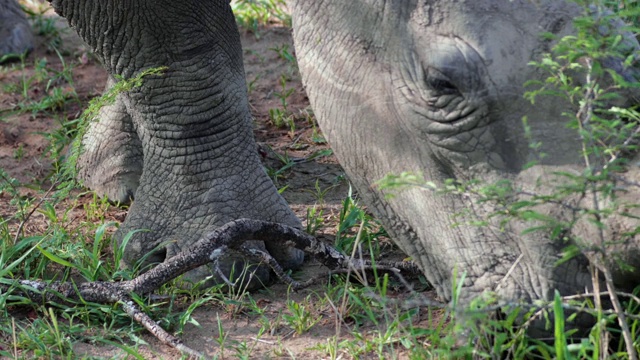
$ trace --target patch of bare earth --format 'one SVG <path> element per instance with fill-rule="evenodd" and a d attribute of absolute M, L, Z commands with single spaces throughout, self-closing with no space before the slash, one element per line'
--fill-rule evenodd
<path fill-rule="evenodd" d="M 102 92 L 106 82 L 106 73 L 98 63 L 92 59 L 88 47 L 68 28 L 64 19 L 54 16 L 56 25 L 60 30 L 60 39 L 59 56 L 50 45 L 51 37 L 36 36 L 35 50 L 23 60 L 0 65 L 0 168 L 6 172 L 6 176 L 17 180 L 22 186 L 17 189 L 19 193 L 38 202 L 42 197 L 40 189 L 48 189 L 52 185 L 47 179 L 53 170 L 52 161 L 47 155 L 48 151 L 56 142 L 51 140 L 51 134 L 59 132 L 62 122 L 78 118 L 89 100 Z M 21 229 L 25 236 L 42 233 L 48 225 L 44 218 L 36 213 Z M 90 200 L 81 198 L 77 199 L 70 199 L 58 205 L 58 209 L 73 208 L 69 216 L 77 222 L 83 217 L 82 205 Z M 16 214 L 16 207 L 10 203 L 12 196 L 7 192 L 0 191 L 0 218 L 9 219 Z M 54 91 L 61 92 L 63 101 L 44 110 L 38 110 L 54 97 Z M 55 73 L 62 73 L 66 70 L 72 74 L 72 81 L 67 81 L 59 77 L 55 79 Z M 10 230 L 17 231 L 19 220 L 10 220 Z"/>
<path fill-rule="evenodd" d="M 315 123 L 294 62 L 286 59 L 294 51 L 289 29 L 279 27 L 261 28 L 259 38 L 251 33 L 242 33 L 246 74 L 250 95 L 250 101 L 255 119 L 255 133 L 265 166 L 273 175 L 279 188 L 284 188 L 283 195 L 306 225 L 307 210 L 314 207 L 323 210 L 323 224 L 315 235 L 331 243 L 334 238 L 342 200 L 348 195 L 349 183 Z M 64 120 L 77 118 L 88 100 L 102 92 L 106 79 L 106 74 L 77 37 L 67 28 L 65 20 L 59 20 L 56 25 L 63 29 L 62 58 L 67 66 L 73 66 L 73 83 L 59 85 L 71 92 L 74 86 L 78 101 L 68 101 L 59 109 L 34 113 L 16 113 L 27 102 L 38 101 L 48 95 L 47 81 L 29 83 L 26 100 L 18 90 L 21 82 L 35 75 L 35 63 L 45 58 L 49 69 L 62 71 L 64 66 L 57 54 L 48 48 L 45 40 L 39 36 L 35 51 L 27 57 L 24 67 L 20 62 L 0 67 L 0 118 L 0 167 L 23 184 L 20 192 L 37 200 L 44 195 L 29 184 L 46 189 L 49 185 L 46 179 L 52 168 L 51 162 L 43 156 L 50 142 L 45 135 L 55 132 Z M 297 335 L 282 317 L 286 312 L 287 287 L 281 283 L 251 295 L 262 310 L 262 314 L 249 313 L 232 301 L 212 301 L 198 308 L 192 316 L 201 326 L 187 325 L 180 336 L 189 347 L 204 352 L 207 356 L 236 357 L 244 343 L 250 358 L 328 358 L 326 351 L 309 349 L 337 335 L 339 341 L 355 338 L 351 334 L 354 324 L 343 317 L 324 294 L 326 282 L 313 288 L 290 295 L 290 299 L 303 303 L 310 294 L 308 307 L 317 323 L 307 332 Z M 149 345 L 140 345 L 139 351 L 148 359 L 179 359 L 180 353 L 160 343 L 147 333 L 138 335 Z M 126 357 L 126 353 L 117 347 L 77 341 L 73 347 L 78 355 L 96 357 Z M 58 204 L 59 209 L 72 208 L 70 226 L 86 219 L 85 206 L 93 197 L 89 193 Z M 41 233 L 48 227 L 44 217 L 35 213 L 22 228 L 26 235 Z M 295 274 L 295 278 L 304 280 L 327 271 L 312 260 L 308 260 L 303 270 Z M 0 192 L 0 218 L 8 218 L 17 211 L 8 194 Z M 292 120 L 280 127 L 275 126 L 269 110 L 276 109 L 284 110 L 283 96 L 286 102 L 286 117 Z M 106 213 L 107 220 L 123 221 L 125 210 L 111 207 Z M 394 358 L 406 357 L 405 349 L 399 345 L 390 345 Z M 389 296 L 402 298 L 408 294 L 404 288 L 390 289 Z M 20 224 L 15 219 L 9 226 L 15 234 Z M 380 330 L 373 326 L 363 325 L 357 331 Z M 396 258 L 403 256 L 395 251 L 384 255 Z M 425 323 L 429 320 L 417 318 L 412 322 Z M 185 301 L 174 312 L 190 305 Z M 366 351 L 358 357 L 368 358 Z M 19 321 L 29 321 L 28 317 L 22 317 Z M 353 356 L 337 354 L 347 358 Z"/>

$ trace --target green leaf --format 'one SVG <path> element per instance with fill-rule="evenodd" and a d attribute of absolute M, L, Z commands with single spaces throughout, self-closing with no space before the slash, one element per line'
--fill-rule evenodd
<path fill-rule="evenodd" d="M 521 218 L 526 221 L 534 221 L 551 222 L 554 220 L 548 216 L 538 212 L 531 210 L 526 210 L 522 212 L 521 213 Z"/>
<path fill-rule="evenodd" d="M 556 359 L 560 360 L 571 359 L 570 355 L 567 350 L 567 344 L 565 336 L 565 320 L 562 299 L 558 291 L 556 289 L 554 296 L 553 308 L 554 320 L 554 342 L 556 353 Z"/>
<path fill-rule="evenodd" d="M 43 248 L 38 245 L 36 246 L 38 250 L 46 257 L 52 261 L 61 265 L 65 266 L 66 267 L 75 268 L 77 267 L 73 264 L 57 256 Z"/>
<path fill-rule="evenodd" d="M 105 232 L 108 227 L 115 226 L 115 222 L 109 222 L 101 224 L 98 228 L 97 228 L 95 232 L 92 254 L 95 260 L 99 258 L 100 245 L 104 237 Z"/>
<path fill-rule="evenodd" d="M 582 253 L 580 247 L 574 244 L 573 244 L 564 248 L 561 254 L 561 258 L 559 259 L 555 262 L 555 266 L 558 266 L 574 258 Z"/>
<path fill-rule="evenodd" d="M 524 230 L 519 234 L 524 236 L 525 235 L 540 231 L 544 231 L 548 230 L 549 227 L 547 226 L 535 226 L 537 227 L 532 227 L 524 229 Z"/>
<path fill-rule="evenodd" d="M 35 246 L 34 246 L 28 250 L 20 257 L 7 266 L 4 266 L 0 271 L 0 278 L 6 277 L 15 267 L 23 262 L 35 248 L 39 248 L 39 244 L 43 242 L 45 238 L 46 237 L 42 237 Z"/>

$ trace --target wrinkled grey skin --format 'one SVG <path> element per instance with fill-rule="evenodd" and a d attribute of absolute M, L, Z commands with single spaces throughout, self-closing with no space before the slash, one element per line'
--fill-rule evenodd
<path fill-rule="evenodd" d="M 482 219 L 496 209 L 490 204 L 477 204 L 472 195 L 440 195 L 412 188 L 387 202 L 373 183 L 389 173 L 419 171 L 430 181 L 509 178 L 526 191 L 544 192 L 546 188 L 535 186 L 539 179 L 552 182 L 554 170 L 581 171 L 580 140 L 559 115 L 567 106 L 556 98 L 541 99 L 533 106 L 522 98 L 524 81 L 543 76 L 527 64 L 549 50 L 551 44 L 538 37 L 543 30 L 566 35 L 577 9 L 559 1 L 499 0 L 436 1 L 419 0 L 298 0 L 289 2 L 294 14 L 294 34 L 301 72 L 319 122 L 354 184 L 402 249 L 419 264 L 442 298 L 450 299 L 453 270 L 466 273 L 463 298 L 491 289 L 507 300 L 549 299 L 556 288 L 563 294 L 579 292 L 592 286 L 584 256 L 555 267 L 565 244 L 542 233 L 521 235 L 522 230 L 533 224 L 511 223 L 504 228 L 495 223 L 485 227 L 464 226 L 464 220 Z M 237 31 L 227 1 L 135 1 L 110 1 L 54 0 L 54 6 L 95 50 L 110 74 L 129 77 L 146 68 L 168 65 L 166 76 L 147 79 L 143 87 L 118 98 L 85 139 L 87 150 L 81 163 L 86 184 L 115 200 L 126 201 L 134 194 L 135 200 L 118 237 L 135 228 L 149 228 L 153 232 L 136 235 L 128 246 L 126 262 L 131 263 L 163 241 L 173 241 L 150 259 L 157 262 L 177 253 L 207 231 L 233 218 L 248 217 L 300 225 L 263 172 L 254 149 Z M 539 165 L 522 172 L 523 165 L 536 158 L 525 137 L 521 118 L 528 114 L 533 140 L 544 142 L 541 151 L 547 154 Z M 619 246 L 630 265 L 637 265 L 637 238 Z M 615 231 L 625 231 L 639 224 L 613 218 L 608 225 Z M 299 264 L 301 257 L 269 250 L 291 267 Z M 560 219 L 571 215 L 566 209 L 551 206 L 540 210 Z M 638 274 L 616 273 L 618 283 L 637 284 Z M 578 224 L 573 235 L 588 239 L 594 238 L 588 227 Z M 638 182 L 638 168 L 632 168 L 626 176 Z M 632 201 L 638 199 L 637 189 L 622 197 Z M 467 218 L 452 217 L 466 210 Z M 202 270 L 194 278 L 210 274 Z"/>
<path fill-rule="evenodd" d="M 0 0 L 0 58 L 8 54 L 15 54 L 19 55 L 25 52 L 32 50 L 33 46 L 33 36 L 30 27 L 22 10 L 16 0 Z"/>
<path fill-rule="evenodd" d="M 145 260 L 143 266 L 160 262 L 186 249 L 203 235 L 228 221 L 240 218 L 261 219 L 299 227 L 300 223 L 263 170 L 257 154 L 248 104 L 239 37 L 234 18 L 227 1 L 115 0 L 88 1 L 80 0 L 54 0 L 52 5 L 92 48 L 112 78 L 115 74 L 128 79 L 145 69 L 163 66 L 170 67 L 162 76 L 148 77 L 140 88 L 119 95 L 115 103 L 102 109 L 100 121 L 92 125 L 84 139 L 85 150 L 79 162 L 81 178 L 93 189 L 115 201 L 126 202 L 135 196 L 127 217 L 116 234 L 120 242 L 133 229 L 150 229 L 145 233 L 137 233 L 129 241 L 124 253 L 124 263 L 130 266 L 157 247 L 162 247 Z M 301 265 L 304 254 L 296 249 L 268 248 L 269 252 L 288 269 Z M 187 279 L 195 281 L 212 275 L 212 269 L 203 267 L 189 272 Z M 267 268 L 259 268 L 258 279 L 264 282 L 270 277 Z M 227 259 L 222 270 L 228 274 L 231 260 Z M 264 249 L 262 242 L 256 242 L 253 246 Z"/>
<path fill-rule="evenodd" d="M 429 0 L 325 0 L 292 1 L 295 46 L 303 81 L 322 130 L 353 183 L 400 247 L 417 262 L 443 299 L 450 299 L 454 271 L 466 274 L 462 298 L 474 296 L 485 290 L 494 291 L 506 300 L 551 299 L 555 289 L 566 295 L 592 288 L 587 259 L 581 256 L 555 267 L 566 242 L 551 240 L 544 231 L 522 236 L 523 229 L 540 224 L 512 222 L 503 228 L 495 221 L 484 227 L 464 225 L 465 220 L 486 219 L 496 208 L 492 203 L 477 204 L 473 195 L 440 195 L 416 188 L 401 192 L 388 202 L 374 183 L 389 173 L 399 174 L 404 171 L 422 172 L 426 180 L 439 184 L 451 178 L 461 181 L 478 179 L 490 182 L 503 178 L 511 179 L 518 189 L 545 194 L 549 189 L 536 186 L 536 181 L 553 182 L 553 171 L 567 171 L 579 174 L 584 167 L 580 153 L 580 140 L 576 132 L 565 128 L 566 119 L 560 116 L 568 105 L 556 98 L 539 98 L 534 106 L 523 98 L 523 84 L 530 79 L 543 79 L 543 74 L 527 64 L 550 50 L 551 43 L 540 38 L 540 32 L 551 32 L 561 36 L 570 33 L 572 17 L 578 14 L 576 7 L 560 1 L 488 0 L 433 1 Z M 542 141 L 542 152 L 547 154 L 538 166 L 522 171 L 523 166 L 537 157 L 525 136 L 522 119 L 526 115 L 529 120 L 533 141 Z M 623 260 L 634 266 L 639 265 L 637 237 L 617 247 Z M 634 219 L 607 219 L 610 229 L 604 237 L 640 226 Z M 595 228 L 579 222 L 572 235 L 588 240 L 597 239 Z M 569 219 L 571 211 L 556 206 L 536 209 L 558 219 Z M 638 285 L 638 273 L 617 272 L 615 280 L 620 285 Z M 640 198 L 638 188 L 619 184 L 630 193 L 621 193 L 622 200 L 636 204 Z M 640 179 L 636 159 L 626 176 L 634 182 Z M 579 205 L 589 207 L 591 199 L 586 198 Z M 466 217 L 451 216 L 464 213 Z"/>

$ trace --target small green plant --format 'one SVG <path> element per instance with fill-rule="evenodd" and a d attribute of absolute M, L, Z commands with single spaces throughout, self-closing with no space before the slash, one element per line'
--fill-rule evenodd
<path fill-rule="evenodd" d="M 220 349 L 221 356 L 224 358 L 224 351 L 228 335 L 225 331 L 221 321 L 219 315 L 216 315 L 217 323 L 218 335 L 216 339 L 215 340 L 217 343 Z"/>
<path fill-rule="evenodd" d="M 96 193 L 91 193 L 91 201 L 83 205 L 83 210 L 87 220 L 88 221 L 103 223 L 105 222 L 105 217 L 108 211 L 112 207 L 107 197 L 100 198 Z"/>
<path fill-rule="evenodd" d="M 307 120 L 308 123 L 312 126 L 312 130 L 311 141 L 316 144 L 326 144 L 327 142 L 323 135 L 321 133 L 317 124 L 315 116 L 310 108 L 308 108 L 301 111 L 301 117 Z"/>
<path fill-rule="evenodd" d="M 0 109 L 0 114 L 11 114 L 30 113 L 34 116 L 39 113 L 44 113 L 53 112 L 64 109 L 70 104 L 79 102 L 75 89 L 73 81 L 73 66 L 67 63 L 61 53 L 56 49 L 54 49 L 60 61 L 61 70 L 56 66 L 50 65 L 45 57 L 35 61 L 33 65 L 33 71 L 28 68 L 31 64 L 27 62 L 26 55 L 20 56 L 20 61 L 21 77 L 19 83 L 6 85 L 5 84 L 4 91 L 19 94 L 21 99 L 13 108 L 5 109 Z M 37 96 L 33 95 L 37 92 Z"/>
<path fill-rule="evenodd" d="M 281 163 L 283 165 L 277 169 L 273 169 L 267 168 L 267 172 L 269 176 L 277 186 L 280 179 L 284 178 L 284 173 L 297 163 L 290 157 L 286 151 L 281 154 L 272 150 L 271 151 Z"/>
<path fill-rule="evenodd" d="M 287 113 L 286 111 L 279 108 L 270 108 L 269 111 L 269 117 L 274 126 L 281 128 L 289 125 L 294 122 L 292 116 Z"/>
<path fill-rule="evenodd" d="M 350 189 L 348 196 L 343 200 L 339 218 L 339 224 L 334 244 L 336 248 L 348 254 L 352 254 L 355 250 L 355 246 L 359 243 L 375 257 L 379 255 L 382 248 L 380 238 L 387 236 L 386 232 L 376 220 L 359 206 L 355 200 Z"/>
<path fill-rule="evenodd" d="M 32 197 L 22 195 L 20 191 L 22 184 L 16 179 L 11 177 L 4 170 L 0 168 L 0 194 L 6 194 L 9 199 L 9 204 L 17 209 L 14 217 L 19 219 L 22 223 L 27 220 L 30 210 L 29 210 L 34 200 Z"/>
<path fill-rule="evenodd" d="M 262 74 L 257 74 L 253 79 L 247 83 L 247 91 L 248 95 L 251 95 L 255 88 L 256 84 L 260 79 L 262 76 Z"/>
<path fill-rule="evenodd" d="M 318 178 L 314 184 L 314 190 L 304 190 L 307 192 L 312 194 L 316 199 L 317 202 L 321 207 L 324 203 L 324 199 L 327 193 L 339 186 L 339 183 L 336 183 L 327 187 L 323 189 L 320 186 L 319 180 Z M 331 153 L 317 153 L 312 155 L 308 158 L 313 159 L 322 156 L 329 156 Z M 319 156 L 313 156 L 317 154 Z"/>
<path fill-rule="evenodd" d="M 298 67 L 297 60 L 292 53 L 288 44 L 283 44 L 281 45 L 270 48 L 270 50 L 276 52 L 280 58 L 286 63 L 288 67 L 287 74 L 290 78 L 294 76 L 298 73 Z"/>
<path fill-rule="evenodd" d="M 269 49 L 277 53 L 280 58 L 286 62 L 291 64 L 294 65 L 296 64 L 296 59 L 294 55 L 290 53 L 290 48 L 288 44 L 283 44 L 280 46 L 276 46 Z"/>
<path fill-rule="evenodd" d="M 282 108 L 285 113 L 288 112 L 288 106 L 289 104 L 287 100 L 293 93 L 295 90 L 295 88 L 291 88 L 287 89 L 287 78 L 283 75 L 281 75 L 280 80 L 280 85 L 282 90 L 279 92 L 275 92 L 274 94 L 281 102 Z"/>
<path fill-rule="evenodd" d="M 286 5 L 284 0 L 236 0 L 231 3 L 232 9 L 236 17 L 236 20 L 241 27 L 252 32 L 258 38 L 260 37 L 259 28 L 274 22 L 279 23 L 287 27 L 291 27 L 291 17 L 287 10 Z"/>
<path fill-rule="evenodd" d="M 324 226 L 323 220 L 322 218 L 323 214 L 323 210 L 318 208 L 317 206 L 307 208 L 306 222 L 307 224 L 305 230 L 308 234 L 313 235 L 320 229 Z"/>
<path fill-rule="evenodd" d="M 273 124 L 277 127 L 282 127 L 287 126 L 290 128 L 289 135 L 292 139 L 295 135 L 295 120 L 293 116 L 288 109 L 289 104 L 287 99 L 292 95 L 295 90 L 294 88 L 287 89 L 287 79 L 283 74 L 280 78 L 280 83 L 282 90 L 279 92 L 274 92 L 274 95 L 281 101 L 282 108 L 275 108 L 269 109 L 269 116 Z"/>
<path fill-rule="evenodd" d="M 323 318 L 310 311 L 313 307 L 310 294 L 301 302 L 291 300 L 287 300 L 287 305 L 288 313 L 281 314 L 283 318 L 296 333 L 296 334 L 300 335 L 308 331 Z"/>
<path fill-rule="evenodd" d="M 17 148 L 14 150 L 13 154 L 13 158 L 19 161 L 23 158 L 25 153 L 24 146 L 23 144 L 19 144 Z"/>
<path fill-rule="evenodd" d="M 333 337 L 327 339 L 323 342 L 318 343 L 314 346 L 309 349 L 312 350 L 318 350 L 328 355 L 329 359 L 333 360 L 338 359 L 339 350 L 343 347 L 338 340 L 338 336 L 334 335 Z"/>
<path fill-rule="evenodd" d="M 271 318 L 264 315 L 260 316 L 259 320 L 258 320 L 261 326 L 261 332 L 266 333 L 270 336 L 275 336 L 281 326 L 282 318 L 282 312 L 280 312 L 274 317 L 276 318 Z"/>
<path fill-rule="evenodd" d="M 254 358 L 252 355 L 256 346 L 258 342 L 257 340 L 251 341 L 250 345 L 247 340 L 241 341 L 235 341 L 233 347 L 236 353 L 236 358 L 243 360 L 249 360 Z M 260 339 L 263 334 L 260 329 L 255 339 Z"/>

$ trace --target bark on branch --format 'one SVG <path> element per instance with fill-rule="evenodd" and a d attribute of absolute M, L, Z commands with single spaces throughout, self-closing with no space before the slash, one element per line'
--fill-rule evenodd
<path fill-rule="evenodd" d="M 232 249 L 242 252 L 248 252 L 242 246 L 246 240 L 260 240 L 284 246 L 295 247 L 314 257 L 331 270 L 354 268 L 372 268 L 371 262 L 350 258 L 302 231 L 285 225 L 250 219 L 239 219 L 230 222 L 203 237 L 191 247 L 131 280 L 118 282 L 89 282 L 78 285 L 70 282 L 59 282 L 47 283 L 42 281 L 20 280 L 16 283 L 27 297 L 35 301 L 47 302 L 65 300 L 77 300 L 81 298 L 85 301 L 100 303 L 120 303 L 129 316 L 140 323 L 162 342 L 191 356 L 202 357 L 200 353 L 187 347 L 177 338 L 169 334 L 137 307 L 129 294 L 149 294 L 168 282 L 188 271 L 216 260 L 224 254 L 227 249 Z M 289 278 L 271 256 L 263 252 L 254 252 L 249 255 L 263 259 L 282 280 L 292 285 L 295 290 L 313 282 L 300 284 Z M 377 262 L 376 267 L 397 269 L 419 274 L 419 268 L 413 263 L 403 262 L 388 264 Z M 8 286 L 0 284 L 0 291 L 4 292 L 9 290 Z"/>

